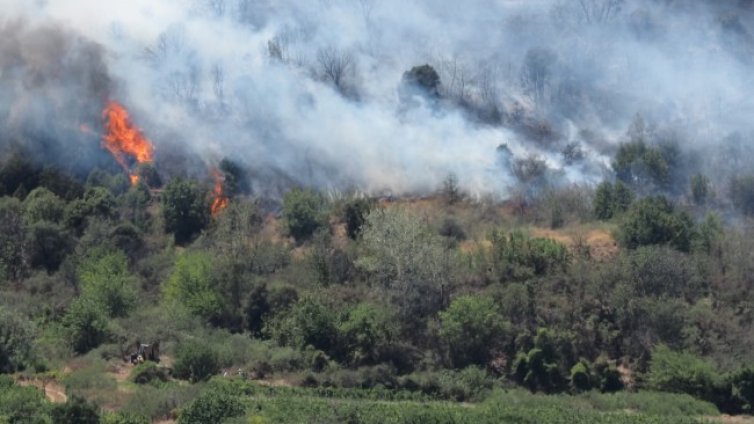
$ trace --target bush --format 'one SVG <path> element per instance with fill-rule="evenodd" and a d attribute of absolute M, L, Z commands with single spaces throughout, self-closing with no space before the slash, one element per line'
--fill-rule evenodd
<path fill-rule="evenodd" d="M 449 308 L 439 313 L 441 322 L 440 335 L 448 347 L 451 361 L 455 367 L 462 367 L 473 364 L 484 365 L 490 358 L 490 352 L 505 342 L 507 326 L 492 299 L 488 297 L 474 296 L 463 296 L 453 300 Z"/>
<path fill-rule="evenodd" d="M 42 221 L 46 221 L 54 223 L 58 223 L 62 221 L 64 212 L 65 202 L 53 193 L 42 187 L 38 187 L 30 192 L 23 203 L 24 207 L 24 215 L 27 222 L 31 224 Z"/>
<path fill-rule="evenodd" d="M 81 261 L 78 272 L 82 291 L 82 295 L 101 305 L 110 317 L 125 317 L 136 302 L 136 294 L 131 276 L 129 275 L 127 258 L 122 252 L 104 253 L 98 252 Z"/>
<path fill-rule="evenodd" d="M 591 378 L 588 367 L 585 363 L 580 361 L 572 367 L 570 373 L 570 377 L 571 383 L 573 388 L 579 391 L 587 391 L 591 389 Z"/>
<path fill-rule="evenodd" d="M 325 224 L 325 200 L 320 194 L 311 190 L 295 188 L 287 193 L 284 197 L 283 202 L 283 215 L 286 221 L 289 233 L 298 241 L 307 239 L 319 228 Z"/>
<path fill-rule="evenodd" d="M 660 345 L 653 349 L 647 381 L 650 388 L 661 391 L 680 393 L 686 393 L 704 399 L 712 398 L 713 391 L 719 379 L 719 375 L 712 364 L 689 353 L 679 352 L 674 352 L 664 345 Z"/>
<path fill-rule="evenodd" d="M 380 360 L 382 353 L 386 351 L 389 345 L 397 340 L 398 325 L 394 320 L 392 310 L 368 303 L 363 303 L 358 305 L 349 312 L 347 317 L 340 325 L 338 330 L 342 339 L 339 344 L 344 348 L 349 362 L 356 364 L 373 364 Z"/>
<path fill-rule="evenodd" d="M 115 412 L 113 413 L 108 413 L 104 414 L 101 418 L 100 424 L 150 424 L 151 420 L 146 417 L 142 415 L 133 414 L 124 412 Z"/>
<path fill-rule="evenodd" d="M 187 379 L 193 383 L 200 381 L 206 380 L 213 375 L 218 373 L 220 369 L 218 355 L 215 351 L 209 344 L 198 341 L 188 341 L 178 345 L 173 371 L 175 376 L 182 379 Z"/>
<path fill-rule="evenodd" d="M 335 348 L 338 334 L 337 329 L 337 317 L 331 308 L 310 297 L 305 297 L 297 302 L 287 313 L 277 315 L 268 328 L 270 335 L 281 345 L 285 345 L 301 349 L 307 346 L 310 346 L 331 354 L 331 349 Z"/>
<path fill-rule="evenodd" d="M 159 366 L 152 362 L 148 361 L 138 365 L 131 371 L 129 379 L 136 384 L 149 384 L 155 382 L 164 382 L 169 380 L 169 371 L 167 368 Z"/>
<path fill-rule="evenodd" d="M 220 315 L 222 311 L 222 302 L 215 288 L 214 280 L 216 269 L 210 256 L 206 253 L 199 251 L 195 252 L 187 252 L 180 256 L 176 262 L 174 269 L 165 287 L 165 299 L 176 301 L 186 307 L 194 314 L 207 320 Z"/>
<path fill-rule="evenodd" d="M 0 307 L 0 373 L 11 373 L 24 368 L 28 365 L 32 358 L 32 353 L 35 337 L 35 332 L 32 323 L 19 314 Z"/>
<path fill-rule="evenodd" d="M 33 387 L 21 387 L 14 384 L 13 379 L 9 376 L 0 375 L 0 422 L 12 424 L 19 423 L 40 424 L 44 424 L 49 422 L 47 415 L 49 410 L 49 406 L 46 401 L 43 394 L 37 389 Z"/>
<path fill-rule="evenodd" d="M 93 300 L 86 297 L 80 297 L 74 300 L 63 318 L 63 325 L 67 330 L 71 346 L 76 353 L 85 353 L 98 346 L 105 341 L 109 334 L 108 327 L 107 315 L 102 305 Z"/>
<path fill-rule="evenodd" d="M 181 244 L 188 242 L 193 236 L 203 230 L 209 222 L 210 205 L 207 199 L 207 192 L 194 182 L 176 178 L 166 185 L 162 197 L 162 214 L 165 221 L 165 230 L 174 234 L 176 243 Z"/>
<path fill-rule="evenodd" d="M 56 405 L 52 407 L 51 416 L 53 423 L 58 424 L 99 424 L 100 417 L 99 414 L 99 408 L 95 405 L 88 402 L 84 399 L 77 396 L 73 396 L 65 403 Z"/>
<path fill-rule="evenodd" d="M 195 424 L 220 423 L 225 419 L 240 416 L 245 413 L 245 409 L 241 400 L 234 396 L 215 390 L 208 390 L 203 393 L 186 407 L 181 412 L 177 421 L 178 424 Z"/>
<path fill-rule="evenodd" d="M 640 246 L 655 244 L 667 244 L 680 251 L 686 252 L 690 250 L 693 231 L 693 223 L 690 216 L 683 212 L 676 212 L 672 203 L 662 196 L 643 198 L 631 207 L 623 222 L 621 222 L 618 237 L 622 245 L 630 249 L 634 249 Z"/>

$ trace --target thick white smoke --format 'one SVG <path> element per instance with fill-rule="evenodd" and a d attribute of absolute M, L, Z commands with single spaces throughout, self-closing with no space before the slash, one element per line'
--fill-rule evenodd
<path fill-rule="evenodd" d="M 536 155 L 545 160 L 561 183 L 597 181 L 603 177 L 613 147 L 638 112 L 665 126 L 681 130 L 691 143 L 714 143 L 732 131 L 748 131 L 748 113 L 754 105 L 749 94 L 753 45 L 747 6 L 734 2 L 686 2 L 597 0 L 559 1 L 471 0 L 462 2 L 447 0 L 137 0 L 117 2 L 94 0 L 56 0 L 28 2 L 0 0 L 0 16 L 5 22 L 24 21 L 24 27 L 59 27 L 100 44 L 113 86 L 110 95 L 125 104 L 156 145 L 159 162 L 179 148 L 206 161 L 208 165 L 226 156 L 247 166 L 259 192 L 281 185 L 299 184 L 338 189 L 354 188 L 373 192 L 414 193 L 437 189 L 450 173 L 456 174 L 462 187 L 472 193 L 504 196 L 516 182 L 511 170 L 502 165 L 497 147 L 505 143 L 516 159 Z M 403 72 L 428 62 L 441 74 L 443 100 L 435 101 L 418 96 L 408 102 L 398 94 Z M 561 152 L 568 143 L 578 143 L 585 159 L 572 163 L 563 160 Z M 92 94 L 83 93 L 70 104 L 77 105 Z"/>

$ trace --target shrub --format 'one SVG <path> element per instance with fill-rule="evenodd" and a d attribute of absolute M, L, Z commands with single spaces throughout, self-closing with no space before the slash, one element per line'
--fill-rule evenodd
<path fill-rule="evenodd" d="M 169 378 L 169 371 L 167 368 L 159 366 L 152 362 L 147 361 L 138 365 L 131 371 L 129 379 L 136 384 L 148 384 L 154 382 L 166 382 Z"/>
<path fill-rule="evenodd" d="M 220 423 L 225 419 L 243 415 L 245 411 L 243 404 L 237 397 L 215 390 L 207 390 L 185 408 L 181 412 L 177 421 L 178 424 L 195 424 Z"/>
<path fill-rule="evenodd" d="M 573 388 L 579 391 L 587 391 L 591 389 L 591 379 L 588 367 L 585 363 L 580 361 L 571 368 L 570 374 L 570 378 Z"/>
<path fill-rule="evenodd" d="M 664 345 L 660 345 L 653 349 L 647 381 L 650 387 L 656 390 L 680 393 L 686 393 L 704 399 L 710 399 L 719 376 L 713 365 L 708 362 L 689 353 L 679 352 L 674 352 Z"/>
<path fill-rule="evenodd" d="M 490 352 L 500 343 L 504 342 L 507 326 L 492 299 L 488 297 L 474 296 L 463 296 L 453 300 L 449 308 L 439 313 L 441 322 L 440 335 L 448 346 L 451 360 L 454 366 L 463 367 L 472 364 L 484 365 L 490 357 Z"/>
<path fill-rule="evenodd" d="M 52 407 L 51 416 L 53 423 L 58 424 L 99 424 L 100 417 L 99 412 L 99 408 L 95 405 L 88 402 L 84 399 L 77 396 L 73 396 L 65 403 L 56 405 Z"/>
<path fill-rule="evenodd" d="M 662 196 L 656 196 L 642 199 L 633 205 L 630 209 L 624 220 L 620 225 L 619 240 L 627 248 L 634 249 L 640 246 L 655 244 L 667 244 L 676 249 L 685 252 L 690 250 L 693 231 L 693 223 L 690 216 L 683 212 L 676 212 L 672 203 Z"/>
<path fill-rule="evenodd" d="M 177 378 L 187 379 L 192 382 L 204 381 L 213 375 L 218 373 L 220 368 L 217 354 L 209 344 L 198 341 L 187 341 L 178 345 L 173 371 Z"/>
<path fill-rule="evenodd" d="M 42 187 L 38 187 L 30 192 L 23 203 L 24 207 L 24 214 L 25 218 L 28 223 L 34 223 L 42 221 L 46 221 L 54 223 L 58 223 L 62 221 L 65 206 L 65 202 L 53 193 Z"/>
<path fill-rule="evenodd" d="M 98 346 L 105 341 L 109 334 L 108 327 L 107 315 L 102 305 L 93 300 L 86 297 L 80 297 L 74 300 L 63 318 L 63 325 L 67 330 L 71 346 L 76 353 L 85 353 Z"/>
<path fill-rule="evenodd" d="M 43 424 L 49 422 L 47 415 L 49 410 L 49 406 L 46 402 L 44 396 L 40 391 L 33 387 L 21 387 L 14 384 L 13 379 L 9 376 L 0 375 L 0 422 L 12 424 L 18 423 Z"/>
<path fill-rule="evenodd" d="M 176 262 L 174 269 L 165 287 L 165 299 L 178 301 L 196 315 L 207 320 L 222 313 L 222 302 L 214 287 L 213 282 L 216 270 L 211 257 L 207 253 L 196 251 L 198 252 L 187 252 L 180 256 Z"/>
<path fill-rule="evenodd" d="M 32 323 L 16 312 L 12 312 L 4 308 L 0 308 L 0 373 L 11 373 L 24 368 L 29 363 L 32 358 L 32 352 L 34 340 L 34 328 Z"/>
<path fill-rule="evenodd" d="M 101 418 L 100 424 L 150 424 L 151 420 L 146 417 L 142 415 L 133 414 L 124 412 L 115 412 L 113 413 L 108 413 L 104 414 Z"/>
<path fill-rule="evenodd" d="M 176 243 L 182 244 L 188 241 L 196 234 L 205 228 L 209 221 L 209 204 L 206 191 L 193 182 L 177 178 L 168 183 L 162 195 L 162 214 L 165 221 L 165 230 L 174 234 Z"/>
<path fill-rule="evenodd" d="M 311 190 L 295 188 L 287 193 L 284 197 L 283 202 L 283 212 L 289 232 L 297 241 L 301 241 L 310 237 L 319 228 L 324 225 L 325 221 L 324 209 L 325 207 L 325 200 L 320 194 Z"/>

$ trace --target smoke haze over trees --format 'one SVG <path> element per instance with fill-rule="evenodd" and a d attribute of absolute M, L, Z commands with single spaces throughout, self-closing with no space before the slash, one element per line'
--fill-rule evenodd
<path fill-rule="evenodd" d="M 76 172 L 113 165 L 100 146 L 101 118 L 99 114 L 108 98 L 125 103 L 155 144 L 157 169 L 171 176 L 205 173 L 208 165 L 230 156 L 247 168 L 252 192 L 275 195 L 293 184 L 340 190 L 357 189 L 374 193 L 419 193 L 438 188 L 449 174 L 458 175 L 461 188 L 475 195 L 508 196 L 519 181 L 514 168 L 501 165 L 495 148 L 505 144 L 517 161 L 536 154 L 546 167 L 548 184 L 597 183 L 610 173 L 610 159 L 620 142 L 676 143 L 685 154 L 706 158 L 701 165 L 709 168 L 749 161 L 750 147 L 733 141 L 749 137 L 752 97 L 747 95 L 752 76 L 751 53 L 754 49 L 752 5 L 742 1 L 700 2 L 596 0 L 570 1 L 361 1 L 329 0 L 310 2 L 251 0 L 136 1 L 107 4 L 92 0 L 25 2 L 1 0 L 0 31 L 0 127 L 6 135 L 0 147 L 8 151 L 24 145 L 42 161 L 57 162 Z M 435 99 L 401 87 L 419 79 L 403 77 L 425 65 L 439 76 Z M 638 133 L 635 123 L 638 115 L 645 123 Z"/>

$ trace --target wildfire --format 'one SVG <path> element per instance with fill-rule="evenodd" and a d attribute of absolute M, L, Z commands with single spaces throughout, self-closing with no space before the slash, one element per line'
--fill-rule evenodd
<path fill-rule="evenodd" d="M 127 110 L 121 104 L 110 100 L 103 111 L 103 118 L 105 121 L 105 134 L 103 138 L 103 145 L 114 157 L 117 161 L 129 175 L 132 184 L 136 184 L 139 180 L 139 176 L 135 172 L 131 170 L 127 158 L 132 157 L 139 164 L 153 162 L 154 150 L 153 145 L 131 121 Z"/>
<path fill-rule="evenodd" d="M 217 169 L 213 169 L 212 174 L 215 181 L 213 193 L 214 197 L 211 207 L 211 213 L 213 217 L 217 216 L 221 212 L 229 205 L 229 198 L 224 194 L 223 187 L 223 183 L 224 177 Z"/>

